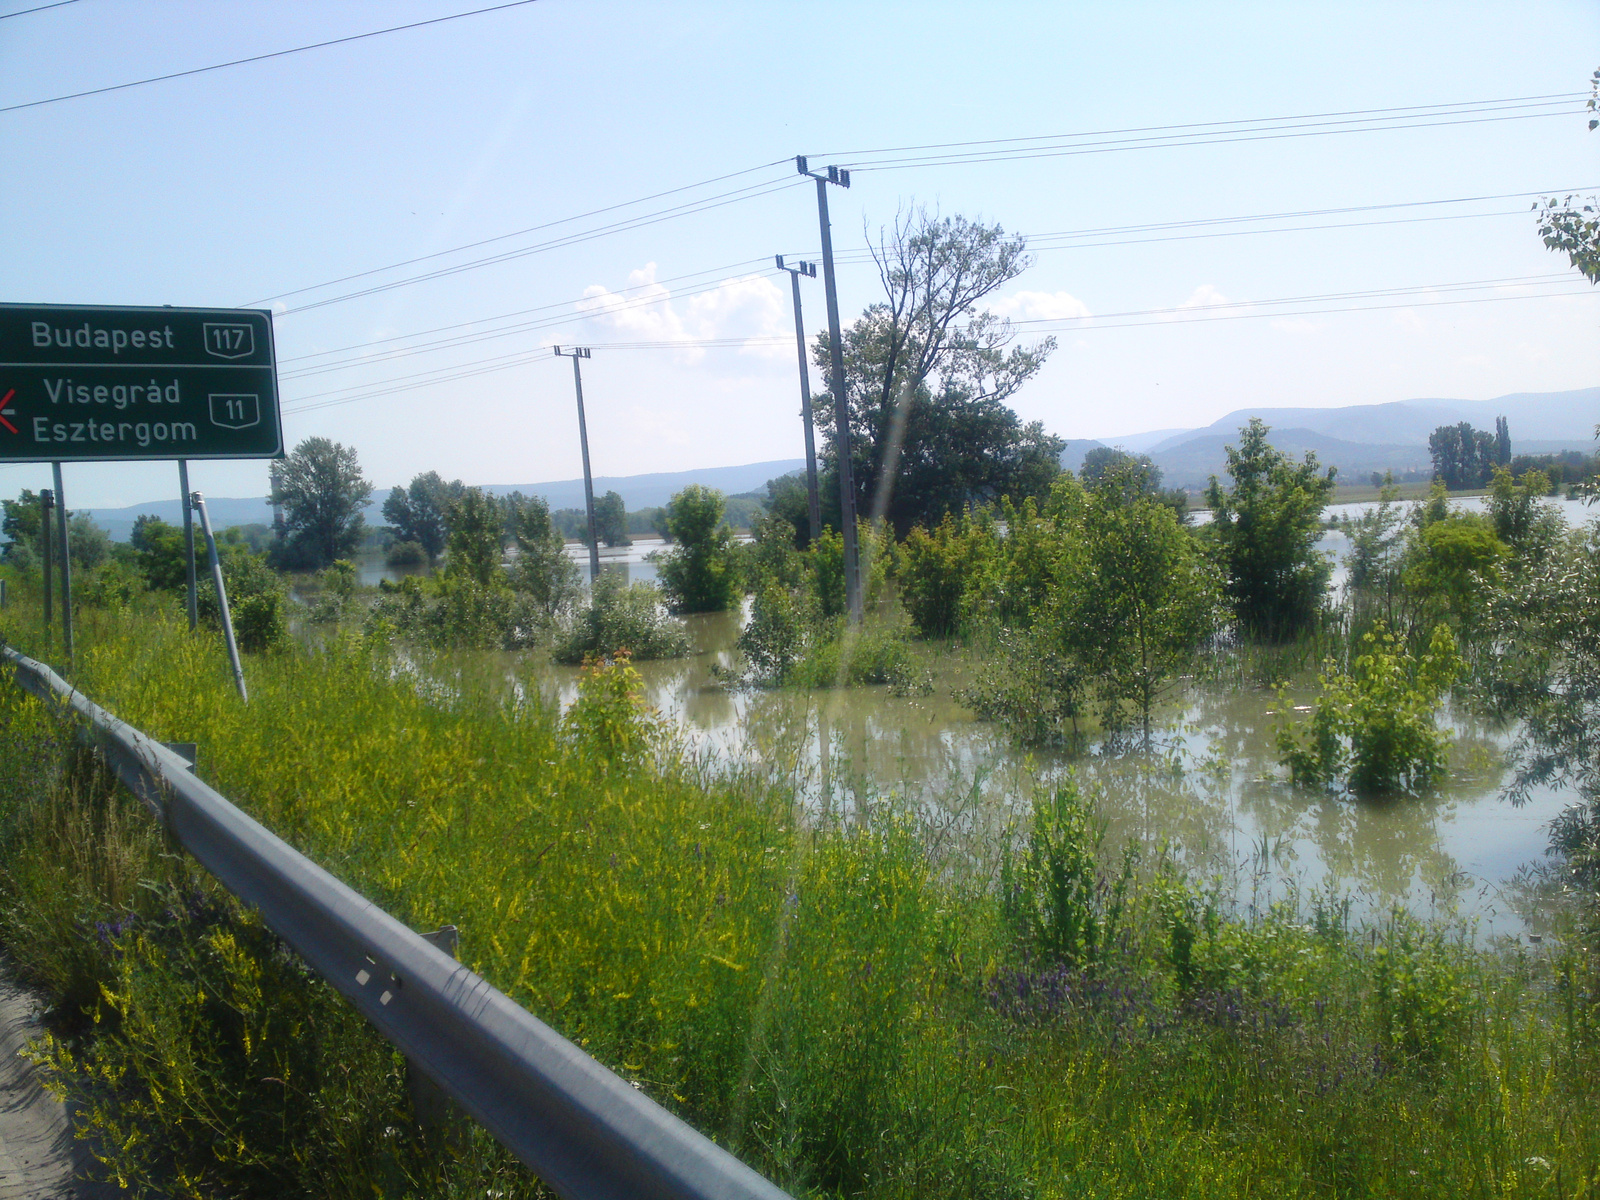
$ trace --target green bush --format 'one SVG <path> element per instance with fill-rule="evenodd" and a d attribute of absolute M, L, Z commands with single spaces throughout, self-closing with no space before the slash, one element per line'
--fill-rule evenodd
<path fill-rule="evenodd" d="M 672 496 L 665 515 L 670 540 L 676 544 L 670 553 L 659 552 L 658 571 L 661 589 L 669 604 L 676 612 L 722 612 L 737 603 L 740 591 L 738 567 L 732 551 L 731 537 L 724 520 L 725 498 L 720 491 L 695 484 Z"/>
<path fill-rule="evenodd" d="M 259 652 L 280 648 L 288 642 L 287 593 L 282 577 L 267 564 L 265 558 L 242 550 L 221 559 L 223 574 L 236 640 L 242 652 Z M 197 609 L 201 622 L 213 629 L 221 629 L 220 609 L 214 584 L 208 572 L 201 575 L 198 582 Z"/>
<path fill-rule="evenodd" d="M 1449 737 L 1435 725 L 1435 714 L 1462 665 L 1448 626 L 1436 626 L 1428 650 L 1416 659 L 1381 623 L 1363 637 L 1364 652 L 1356 657 L 1349 673 L 1339 671 L 1331 662 L 1319 680 L 1323 692 L 1312 715 L 1299 730 L 1285 721 L 1277 731 L 1278 750 L 1296 783 L 1330 784 L 1344 776 L 1350 789 L 1361 794 L 1416 791 L 1429 786 L 1445 771 Z M 1280 710 L 1291 708 L 1286 696 L 1280 696 Z"/>
<path fill-rule="evenodd" d="M 634 660 L 661 659 L 681 656 L 689 653 L 689 640 L 681 625 L 663 614 L 661 591 L 651 583 L 628 583 L 620 573 L 603 571 L 593 584 L 590 604 L 569 616 L 558 630 L 551 656 L 558 662 L 576 664 L 587 658 L 611 657 L 626 649 Z"/>
<path fill-rule="evenodd" d="M 988 515 L 975 516 L 964 513 L 959 516 L 949 513 L 931 533 L 919 525 L 912 529 L 901 546 L 902 564 L 899 577 L 901 599 L 919 634 L 924 637 L 946 637 L 961 631 L 970 621 L 976 592 L 998 552 L 996 530 Z"/>
<path fill-rule="evenodd" d="M 1109 957 L 1123 917 L 1131 875 L 1131 860 L 1118 880 L 1109 883 L 1100 876 L 1099 860 L 1106 825 L 1097 819 L 1071 782 L 1037 793 L 1033 802 L 1032 825 L 1021 853 L 1008 847 L 1001 866 L 1001 899 L 1005 920 L 1025 952 L 1046 962 L 1081 970 L 1102 963 Z"/>

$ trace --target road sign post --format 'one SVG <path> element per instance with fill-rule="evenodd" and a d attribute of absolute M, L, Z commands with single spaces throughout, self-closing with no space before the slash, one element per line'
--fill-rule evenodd
<path fill-rule="evenodd" d="M 283 453 L 270 312 L 263 311 L 2 304 L 0 308 L 0 462 L 136 461 L 205 458 L 273 458 Z"/>

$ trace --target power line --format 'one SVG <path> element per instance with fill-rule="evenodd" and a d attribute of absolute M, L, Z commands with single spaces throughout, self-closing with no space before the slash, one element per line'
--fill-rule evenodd
<path fill-rule="evenodd" d="M 822 159 L 850 160 L 851 164 L 860 156 L 906 153 L 914 151 L 958 149 L 973 146 L 992 146 L 1028 142 L 1060 141 L 1068 139 L 1166 131 L 1343 118 L 1382 118 L 1384 114 L 1420 114 L 1429 110 L 1466 108 L 1583 99 L 1584 92 L 1564 92 L 1476 101 L 1448 102 L 1438 104 L 1286 115 L 1279 116 L 1086 131 L 1022 137 L 987 139 L 832 152 L 811 156 Z"/>
<path fill-rule="evenodd" d="M 365 365 L 449 349 L 504 337 L 567 325 L 602 315 L 648 307 L 668 299 L 688 298 L 736 285 L 753 277 L 749 275 L 734 279 L 727 279 L 686 289 L 667 297 L 653 295 L 639 296 L 610 307 L 523 322 L 509 327 L 460 335 L 413 347 L 399 348 L 385 352 L 310 366 L 280 373 L 280 379 L 298 379 L 358 368 Z M 545 308 L 566 308 L 570 302 L 562 302 Z M 621 293 L 607 293 L 615 297 Z"/>
<path fill-rule="evenodd" d="M 0 20 L 26 15 L 66 6 L 78 2 L 78 0 L 56 0 L 56 2 L 42 5 L 31 8 L 0 14 Z"/>
<path fill-rule="evenodd" d="M 313 291 L 460 252 L 610 212 L 717 183 L 788 163 L 788 158 L 670 189 L 633 200 L 611 205 L 432 253 L 423 255 L 268 296 L 240 307 L 253 307 L 307 292 Z"/>
<path fill-rule="evenodd" d="M 565 300 L 557 302 L 433 328 L 306 354 L 277 359 L 280 364 L 304 361 L 367 348 L 451 331 L 568 307 L 582 301 Z M 705 270 L 629 286 L 609 292 L 618 295 L 728 271 L 734 271 L 765 262 L 765 257 L 725 265 Z M 520 330 L 521 326 L 515 326 L 511 331 Z"/>
<path fill-rule="evenodd" d="M 1525 215 L 1521 209 L 1376 221 L 1215 231 L 1214 226 L 1233 223 L 1259 223 L 1306 216 L 1354 214 L 1546 195 L 1552 188 L 1533 192 L 1511 193 L 1195 219 L 1024 235 L 1034 250 L 1077 249 L 1193 239 L 1348 228 L 1430 221 Z M 592 314 L 576 314 L 548 320 L 524 321 L 491 329 L 481 329 L 390 352 L 361 355 L 341 361 L 328 361 L 283 373 L 283 378 L 296 378 L 495 339 L 581 320 Z M 329 357 L 376 346 L 567 308 L 582 300 L 568 300 L 513 312 L 280 360 L 285 363 Z M 618 295 L 761 264 L 766 260 L 754 259 L 620 289 L 610 294 Z M 1099 235 L 1203 229 L 1148 238 L 1134 237 L 1095 241 L 1071 241 L 1065 245 L 1040 245 L 1041 240 L 1086 238 Z M 639 307 L 667 299 L 698 295 L 723 286 L 726 281 L 665 297 L 650 296 L 625 307 Z M 840 261 L 866 262 L 871 250 L 863 247 L 838 254 Z"/>
<path fill-rule="evenodd" d="M 1324 125 L 1353 123 L 1323 123 L 1301 126 L 1287 125 L 1246 130 L 1222 130 L 1198 135 L 1162 135 L 1140 138 L 1120 138 L 1099 142 L 1059 144 L 1045 147 L 1030 147 L 848 163 L 849 169 L 860 172 L 913 169 L 934 166 L 975 165 L 999 162 L 1153 149 L 1219 145 L 1268 140 L 1511 121 L 1565 115 L 1582 110 L 1570 107 L 1555 111 L 1491 116 L 1480 115 L 1487 110 L 1437 119 L 1362 125 L 1352 128 L 1329 128 Z"/>
<path fill-rule="evenodd" d="M 1546 286 L 1573 283 L 1564 271 L 1551 274 L 1262 300 L 1229 302 L 1215 305 L 1125 311 L 1076 317 L 1017 320 L 1013 324 L 1072 326 L 1086 331 L 1156 325 L 1174 326 L 1208 321 L 1338 314 L 1342 313 L 1594 295 L 1590 288 L 1500 296 L 1435 299 L 1418 298 L 1427 293 L 1454 292 L 1503 286 Z M 284 411 L 295 415 L 506 370 L 546 357 L 544 347 L 462 364 L 287 400 Z M 685 350 L 787 345 L 790 339 L 781 335 L 748 337 L 588 343 L 593 347 L 614 350 Z M 1325 305 L 1343 300 L 1392 298 L 1407 297 L 1397 304 L 1347 304 L 1339 307 L 1284 308 L 1291 305 Z"/>
<path fill-rule="evenodd" d="M 276 315 L 288 316 L 404 287 L 579 244 L 616 233 L 625 232 L 776 193 L 799 185 L 799 180 L 787 179 L 774 183 L 760 183 L 702 200 L 618 222 L 591 230 L 564 236 L 541 243 L 447 267 L 300 305 Z"/>
<path fill-rule="evenodd" d="M 87 97 L 106 94 L 166 81 L 183 78 L 353 42 L 532 4 L 538 0 L 508 0 L 508 2 L 470 11 L 429 19 L 210 65 L 62 95 L 0 107 L 0 113 L 20 111 Z"/>

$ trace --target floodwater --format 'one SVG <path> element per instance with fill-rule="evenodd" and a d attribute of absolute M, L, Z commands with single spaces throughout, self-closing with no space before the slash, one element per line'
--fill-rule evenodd
<path fill-rule="evenodd" d="M 1478 939 L 1546 932 L 1550 918 L 1518 883 L 1519 874 L 1545 861 L 1549 822 L 1569 800 L 1548 787 L 1517 808 L 1501 797 L 1512 730 L 1490 728 L 1467 714 L 1446 714 L 1454 738 L 1450 775 L 1434 795 L 1388 800 L 1361 800 L 1291 786 L 1276 759 L 1279 698 L 1264 688 L 1207 681 L 1180 684 L 1159 716 L 1150 744 L 1093 745 L 1084 753 L 1020 750 L 995 725 L 979 721 L 951 695 L 975 668 L 957 655 L 936 662 L 934 695 L 904 698 L 879 687 L 821 690 L 729 690 L 712 669 L 732 667 L 739 620 L 733 613 L 687 617 L 696 652 L 690 659 L 638 664 L 651 704 L 676 725 L 690 751 L 726 762 L 793 764 L 797 799 L 813 809 L 825 807 L 846 815 L 879 805 L 913 809 L 954 844 L 992 855 L 1005 825 L 1027 817 L 1034 788 L 1071 776 L 1096 799 L 1113 850 L 1131 839 L 1149 851 L 1162 847 L 1246 906 L 1325 890 L 1350 899 L 1354 914 L 1379 917 L 1398 905 L 1419 916 L 1460 916 Z M 547 697 L 569 703 L 575 696 L 576 672 L 551 665 L 540 676 Z M 1309 703 L 1314 686 L 1291 695 L 1291 703 Z"/>
<path fill-rule="evenodd" d="M 1419 916 L 1459 916 L 1477 939 L 1547 933 L 1552 915 L 1526 881 L 1547 859 L 1549 824 L 1571 798 L 1553 789 L 1536 790 L 1524 806 L 1503 799 L 1514 730 L 1491 727 L 1464 711 L 1445 714 L 1453 739 L 1449 776 L 1433 795 L 1368 801 L 1292 787 L 1277 762 L 1275 732 L 1282 718 L 1277 694 L 1242 682 L 1190 681 L 1172 690 L 1149 744 L 1092 745 L 1083 753 L 1019 750 L 994 724 L 979 722 L 952 695 L 977 667 L 960 653 L 931 655 L 936 690 L 929 696 L 896 696 L 879 687 L 802 692 L 729 689 L 716 670 L 733 668 L 740 617 L 727 612 L 687 618 L 695 653 L 686 659 L 638 664 L 651 704 L 676 726 L 689 751 L 719 763 L 749 763 L 790 772 L 799 803 L 848 815 L 882 805 L 914 810 L 954 848 L 992 856 L 1006 825 L 1027 817 L 1034 789 L 1071 776 L 1096 798 L 1112 849 L 1133 840 L 1152 853 L 1160 846 L 1248 907 L 1324 891 L 1349 899 L 1356 915 L 1381 916 L 1398 905 Z M 602 564 L 637 581 L 656 577 L 645 556 L 662 545 L 642 540 L 629 548 L 602 553 Z M 552 700 L 570 703 L 576 692 L 576 671 L 551 665 L 539 669 L 537 686 Z M 1592 515 L 1578 502 L 1551 501 L 1573 525 Z M 1339 560 L 1349 541 L 1336 532 L 1324 536 L 1322 548 Z M 1307 704 L 1316 696 L 1309 672 L 1290 704 Z M 1356 516 L 1371 504 L 1335 505 L 1329 515 Z"/>

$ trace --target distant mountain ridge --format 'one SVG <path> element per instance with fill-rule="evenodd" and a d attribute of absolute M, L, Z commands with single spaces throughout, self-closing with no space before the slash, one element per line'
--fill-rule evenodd
<path fill-rule="evenodd" d="M 1226 465 L 1225 446 L 1236 443 L 1240 429 L 1256 416 L 1273 428 L 1268 440 L 1295 458 L 1313 450 L 1322 464 L 1336 466 L 1344 479 L 1360 479 L 1374 471 L 1423 471 L 1432 469 L 1427 437 L 1440 425 L 1469 421 L 1477 428 L 1492 431 L 1498 415 L 1508 418 L 1513 453 L 1547 453 L 1567 449 L 1592 450 L 1596 423 L 1600 421 L 1600 387 L 1553 393 L 1516 393 L 1482 401 L 1431 398 L 1333 408 L 1259 408 L 1235 410 L 1207 426 L 1188 430 L 1165 430 L 1104 439 L 1099 443 L 1149 455 L 1162 470 L 1166 486 L 1193 488 L 1204 486 L 1210 475 L 1222 475 Z M 1092 443 L 1077 441 L 1061 456 L 1066 467 L 1070 458 L 1079 463 Z"/>

